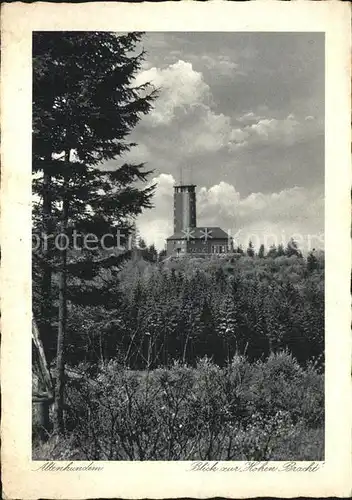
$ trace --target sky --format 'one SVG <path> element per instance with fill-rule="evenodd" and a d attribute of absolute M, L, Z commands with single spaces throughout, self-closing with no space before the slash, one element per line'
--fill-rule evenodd
<path fill-rule="evenodd" d="M 144 117 L 133 131 L 131 138 L 138 144 L 128 155 L 127 160 L 146 163 L 147 168 L 154 170 L 149 182 L 157 184 L 153 208 L 143 213 L 137 221 L 140 234 L 149 244 L 154 243 L 159 250 L 164 248 L 165 238 L 173 233 L 173 184 L 180 181 L 197 184 L 197 226 L 220 226 L 235 238 L 235 243 L 246 245 L 251 238 L 255 245 L 285 242 L 291 237 L 295 238 L 303 249 L 322 248 L 324 241 L 324 35 L 320 33 L 158 33 L 145 34 L 142 44 L 147 53 L 141 71 L 136 78 L 136 85 L 149 81 L 161 90 L 151 113 Z M 108 166 L 114 168 L 114 161 Z"/>

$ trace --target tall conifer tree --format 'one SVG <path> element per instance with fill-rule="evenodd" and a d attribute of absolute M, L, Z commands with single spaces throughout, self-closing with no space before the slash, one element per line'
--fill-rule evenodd
<path fill-rule="evenodd" d="M 68 293 L 67 284 L 68 274 L 91 280 L 103 270 L 119 265 L 120 255 L 107 255 L 101 252 L 90 252 L 88 248 L 78 254 L 66 249 L 74 230 L 81 235 L 94 234 L 97 239 L 119 227 L 130 225 L 131 218 L 150 206 L 153 188 L 141 188 L 140 183 L 145 181 L 149 172 L 144 170 L 144 164 L 121 163 L 113 170 L 104 168 L 104 163 L 119 158 L 136 144 L 128 140 L 128 136 L 143 115 L 149 112 L 156 94 L 149 84 L 134 86 L 134 78 L 142 64 L 144 52 L 136 53 L 136 47 L 141 38 L 140 32 L 121 35 L 103 32 L 36 32 L 33 36 L 33 172 L 35 176 L 33 190 L 39 201 L 34 204 L 33 213 L 34 229 L 42 235 L 40 249 L 36 251 L 33 267 L 40 282 L 36 288 L 41 304 L 38 308 L 44 344 L 48 352 L 52 348 L 53 272 L 58 274 L 58 323 L 56 363 L 57 377 L 55 396 L 55 429 L 60 433 L 63 429 L 63 391 Z M 90 301 L 100 300 L 104 305 L 106 298 L 102 290 L 98 295 L 91 286 Z M 72 296 L 84 298 L 82 283 L 72 288 Z"/>

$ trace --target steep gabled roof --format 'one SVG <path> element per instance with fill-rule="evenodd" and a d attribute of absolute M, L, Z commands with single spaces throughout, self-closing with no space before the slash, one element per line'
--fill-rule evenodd
<path fill-rule="evenodd" d="M 185 229 L 185 231 L 180 231 L 175 233 L 171 236 L 166 239 L 169 240 L 202 240 L 206 239 L 209 240 L 214 239 L 218 240 L 221 239 L 228 240 L 229 237 L 227 233 L 219 227 L 206 227 L 202 227 L 190 228 L 188 233 Z"/>

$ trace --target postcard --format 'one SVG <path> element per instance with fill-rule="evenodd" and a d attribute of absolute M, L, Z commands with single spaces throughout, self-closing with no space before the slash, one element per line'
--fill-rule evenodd
<path fill-rule="evenodd" d="M 2 350 L 2 472 L 5 498 L 191 498 L 312 497 L 349 496 L 351 489 L 351 324 L 350 301 L 351 236 L 351 74 L 349 6 L 342 2 L 167 2 L 163 3 L 5 4 L 2 13 L 1 125 L 2 129 Z"/>

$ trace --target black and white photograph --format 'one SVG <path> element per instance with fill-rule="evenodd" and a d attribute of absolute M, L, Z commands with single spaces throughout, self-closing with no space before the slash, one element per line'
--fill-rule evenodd
<path fill-rule="evenodd" d="M 33 32 L 32 183 L 32 271 L 33 315 L 32 350 L 32 460 L 139 461 L 324 461 L 324 33 L 95 32 Z"/>
<path fill-rule="evenodd" d="M 193 461 L 197 469 L 205 461 L 294 461 L 324 461 L 324 95 L 325 91 L 324 32 L 149 32 L 35 31 L 32 40 L 32 240 L 33 331 L 32 336 L 32 460 L 137 461 Z"/>

